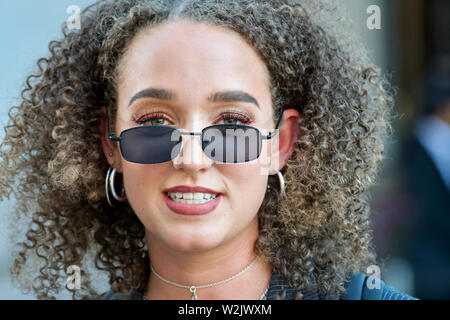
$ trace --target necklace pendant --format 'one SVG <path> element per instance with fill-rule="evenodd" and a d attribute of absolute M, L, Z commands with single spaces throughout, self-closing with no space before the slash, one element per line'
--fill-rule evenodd
<path fill-rule="evenodd" d="M 191 296 L 191 300 L 198 300 L 196 293 L 196 289 L 198 289 L 194 286 L 191 286 L 189 289 L 192 294 Z"/>

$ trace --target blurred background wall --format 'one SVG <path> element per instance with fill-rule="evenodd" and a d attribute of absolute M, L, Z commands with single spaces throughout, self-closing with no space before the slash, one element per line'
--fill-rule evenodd
<path fill-rule="evenodd" d="M 36 1 L 24 0 L 11 1 L 7 0 L 0 0 L 0 32 L 2 44 L 0 54 L 0 125 L 1 129 L 7 124 L 9 108 L 20 104 L 20 93 L 23 88 L 26 76 L 36 71 L 36 63 L 37 59 L 48 54 L 48 43 L 60 37 L 62 25 L 70 15 L 66 11 L 70 5 L 78 5 L 81 9 L 95 1 L 91 0 L 40 0 Z M 9 231 L 6 215 L 8 215 L 13 206 L 14 199 L 12 198 L 8 201 L 0 202 L 0 299 L 35 299 L 31 296 L 22 295 L 19 290 L 13 287 L 10 280 L 9 269 L 13 260 L 10 253 L 13 246 L 9 240 Z M 4 129 L 0 133 L 0 139 L 4 138 Z"/>
<path fill-rule="evenodd" d="M 391 79 L 398 90 L 396 98 L 396 112 L 402 116 L 394 123 L 395 134 L 392 141 L 386 145 L 386 158 L 381 171 L 379 183 L 373 190 L 372 205 L 375 247 L 383 264 L 381 277 L 385 282 L 399 290 L 423 299 L 432 298 L 450 298 L 449 261 L 450 228 L 449 189 L 446 183 L 450 168 L 449 158 L 450 138 L 446 139 L 450 124 L 447 108 L 448 100 L 448 76 L 449 42 L 450 0 L 341 0 L 347 8 L 356 30 L 367 47 L 373 59 Z M 26 76 L 35 70 L 35 63 L 39 57 L 47 55 L 49 41 L 60 36 L 60 27 L 70 15 L 65 10 L 71 5 L 77 5 L 82 9 L 94 0 L 41 0 L 37 1 L 21 0 L 11 1 L 1 0 L 0 5 L 0 30 L 3 48 L 0 52 L 0 123 L 2 127 L 7 124 L 9 107 L 20 104 L 20 94 Z M 12 208 L 14 199 L 0 203 L 0 299 L 32 299 L 34 297 L 22 294 L 11 284 L 9 272 L 12 261 L 6 216 Z M 368 29 L 367 20 L 372 14 L 365 12 L 371 4 L 380 7 L 381 29 Z M 429 147 L 421 147 L 420 138 L 415 139 L 416 132 L 422 132 L 423 141 L 428 141 Z M 0 140 L 5 135 L 1 129 Z M 441 128 L 436 133 L 432 128 Z"/>

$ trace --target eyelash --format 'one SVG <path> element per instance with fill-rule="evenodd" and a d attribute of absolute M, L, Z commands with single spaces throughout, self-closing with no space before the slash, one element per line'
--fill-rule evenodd
<path fill-rule="evenodd" d="M 254 116 L 249 114 L 245 114 L 245 113 L 230 109 L 223 112 L 218 116 L 220 116 L 218 120 L 232 119 L 237 120 L 243 124 L 247 125 L 253 122 L 254 120 Z"/>
<path fill-rule="evenodd" d="M 134 120 L 137 124 L 142 125 L 149 121 L 154 119 L 158 119 L 162 118 L 168 121 L 170 121 L 164 114 L 160 113 L 162 111 L 157 111 L 153 112 L 147 113 L 146 114 L 139 116 L 136 117 L 137 120 Z"/>
<path fill-rule="evenodd" d="M 247 125 L 253 122 L 255 118 L 253 114 L 246 113 L 244 112 L 231 109 L 227 109 L 220 114 L 218 120 L 232 119 L 237 120 L 243 124 Z M 133 121 L 140 125 L 146 124 L 145 123 L 155 119 L 164 119 L 170 122 L 170 119 L 165 116 L 163 111 L 153 111 L 140 115 L 139 115 L 134 118 Z"/>

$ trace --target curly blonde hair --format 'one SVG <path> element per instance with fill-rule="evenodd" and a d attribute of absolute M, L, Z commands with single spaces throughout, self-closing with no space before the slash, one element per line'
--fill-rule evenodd
<path fill-rule="evenodd" d="M 339 10 L 320 0 L 185 0 L 118 0 L 97 2 L 82 11 L 80 30 L 69 30 L 63 25 L 62 38 L 49 44 L 50 56 L 38 60 L 38 72 L 28 77 L 21 95 L 22 103 L 10 109 L 10 118 L 0 150 L 0 200 L 14 194 L 16 198 L 15 219 L 30 218 L 24 241 L 17 242 L 18 250 L 11 271 L 13 277 L 25 291 L 33 290 L 38 299 L 53 299 L 60 291 L 62 282 L 67 276 L 64 272 L 69 265 L 81 265 L 83 282 L 81 289 L 71 291 L 74 299 L 100 298 L 90 276 L 92 268 L 106 271 L 113 292 L 143 291 L 149 278 L 149 261 L 144 228 L 127 202 L 116 208 L 108 207 L 105 196 L 105 175 L 108 168 L 97 127 L 101 106 L 109 105 L 114 119 L 116 111 L 116 82 L 117 66 L 129 43 L 140 29 L 181 17 L 200 22 L 209 22 L 234 30 L 258 51 L 270 71 L 274 121 L 283 107 L 294 108 L 301 114 L 299 137 L 292 155 L 282 170 L 286 181 L 286 196 L 278 194 L 277 180 L 268 179 L 275 192 L 267 193 L 258 214 L 260 235 L 255 245 L 255 252 L 264 256 L 285 278 L 296 291 L 295 299 L 303 299 L 302 289 L 314 287 L 322 298 L 337 299 L 345 293 L 344 284 L 350 272 L 365 272 L 367 266 L 376 262 L 372 241 L 368 188 L 376 182 L 384 150 L 384 141 L 389 135 L 393 98 L 388 82 L 365 52 L 358 39 L 349 37 Z M 24 280 L 28 276 L 32 277 L 30 282 Z"/>

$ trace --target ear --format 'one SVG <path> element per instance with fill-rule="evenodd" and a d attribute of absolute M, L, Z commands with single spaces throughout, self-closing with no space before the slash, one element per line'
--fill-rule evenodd
<path fill-rule="evenodd" d="M 107 161 L 111 167 L 115 167 L 118 171 L 120 166 L 116 165 L 119 163 L 118 158 L 118 154 L 119 150 L 117 148 L 116 143 L 109 138 L 109 134 L 107 126 L 106 115 L 106 108 L 107 107 L 103 106 L 100 113 L 98 125 L 98 130 L 100 133 L 102 148 Z"/>
<path fill-rule="evenodd" d="M 284 111 L 282 121 L 279 128 L 278 137 L 278 152 L 274 152 L 272 156 L 274 157 L 278 157 L 278 159 L 271 159 L 275 161 L 271 161 L 270 174 L 274 174 L 277 170 L 281 170 L 285 165 L 287 161 L 293 153 L 294 149 L 294 145 L 298 138 L 299 132 L 299 121 L 301 117 L 299 113 L 296 109 L 291 108 Z"/>

